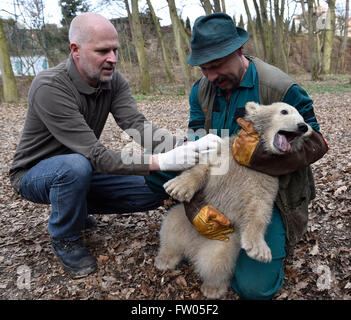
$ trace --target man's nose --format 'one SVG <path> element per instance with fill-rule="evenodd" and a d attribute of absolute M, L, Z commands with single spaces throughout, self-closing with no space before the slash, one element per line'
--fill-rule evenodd
<path fill-rule="evenodd" d="M 208 79 L 210 82 L 214 82 L 218 77 L 217 71 L 216 73 L 214 70 L 207 70 L 207 75 L 206 75 Z"/>
<path fill-rule="evenodd" d="M 117 52 L 111 50 L 108 54 L 108 56 L 106 60 L 107 60 L 107 62 L 115 64 L 117 63 Z"/>

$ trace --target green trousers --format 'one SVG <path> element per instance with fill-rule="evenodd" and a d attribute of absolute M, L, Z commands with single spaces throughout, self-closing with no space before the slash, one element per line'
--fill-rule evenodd
<path fill-rule="evenodd" d="M 233 277 L 231 283 L 233 289 L 242 299 L 269 300 L 280 290 L 283 284 L 284 274 L 284 268 L 283 263 L 286 256 L 285 248 L 286 234 L 285 228 L 278 207 L 274 206 L 271 221 L 266 231 L 265 239 L 272 253 L 272 261 L 269 263 L 263 263 L 249 257 L 243 249 L 240 251 L 235 270 L 233 270 Z M 158 171 L 145 178 L 148 185 L 155 193 L 165 193 L 162 185 L 167 181 L 177 175 L 173 172 L 162 172 Z"/>
<path fill-rule="evenodd" d="M 233 289 L 240 297 L 244 299 L 267 300 L 272 299 L 275 294 L 280 290 L 283 284 L 284 274 L 284 269 L 283 262 L 286 255 L 285 249 L 286 231 L 278 208 L 274 206 L 271 222 L 266 231 L 265 239 L 272 253 L 272 261 L 269 263 L 260 262 L 249 257 L 243 249 L 240 251 L 231 284 Z"/>

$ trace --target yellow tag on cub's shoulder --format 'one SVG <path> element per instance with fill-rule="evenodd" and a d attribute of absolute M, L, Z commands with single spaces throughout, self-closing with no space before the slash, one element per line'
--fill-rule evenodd
<path fill-rule="evenodd" d="M 226 234 L 234 232 L 234 228 L 231 226 L 231 222 L 221 212 L 211 205 L 205 205 L 194 218 L 192 222 L 197 231 L 202 235 L 210 239 L 218 240 L 227 242 L 229 239 Z"/>

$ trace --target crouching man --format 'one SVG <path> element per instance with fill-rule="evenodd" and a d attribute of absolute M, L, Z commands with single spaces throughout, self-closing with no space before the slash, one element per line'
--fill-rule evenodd
<path fill-rule="evenodd" d="M 70 54 L 67 60 L 57 66 L 42 72 L 34 79 L 29 92 L 28 110 L 23 130 L 10 172 L 10 178 L 13 188 L 24 198 L 37 203 L 50 204 L 52 209 L 48 226 L 53 250 L 58 257 L 64 269 L 75 277 L 81 277 L 95 271 L 97 267 L 95 259 L 85 247 L 81 234 L 82 230 L 91 226 L 95 222 L 89 213 L 120 213 L 144 211 L 156 208 L 162 204 L 164 196 L 155 195 L 145 183 L 143 176 L 155 170 L 168 170 L 177 171 L 186 169 L 197 163 L 200 150 L 216 147 L 216 141 L 221 138 L 214 135 L 208 135 L 198 143 L 192 143 L 175 148 L 176 138 L 164 132 L 163 141 L 153 137 L 159 132 L 138 110 L 126 79 L 115 69 L 119 46 L 118 34 L 111 22 L 96 13 L 85 13 L 73 19 L 69 30 Z M 111 112 L 118 126 L 124 130 L 132 129 L 140 133 L 140 139 L 149 153 L 143 157 L 130 155 L 107 149 L 98 139 Z M 170 142 L 168 151 L 157 154 L 151 154 L 160 143 Z M 152 138 L 146 139 L 145 132 L 152 132 Z"/>

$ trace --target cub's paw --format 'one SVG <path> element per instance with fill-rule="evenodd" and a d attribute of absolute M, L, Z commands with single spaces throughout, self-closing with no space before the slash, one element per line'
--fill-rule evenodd
<path fill-rule="evenodd" d="M 223 297 L 227 291 L 227 286 L 224 285 L 219 287 L 215 287 L 204 283 L 201 287 L 201 291 L 204 296 L 209 299 L 219 299 Z"/>
<path fill-rule="evenodd" d="M 192 198 L 194 195 L 196 190 L 196 186 L 193 185 L 189 179 L 184 179 L 181 177 L 177 177 L 171 180 L 170 180 L 163 185 L 163 186 L 167 193 L 175 199 L 182 202 L 186 201 L 189 202 Z"/>
<path fill-rule="evenodd" d="M 272 258 L 271 251 L 267 244 L 264 240 L 258 239 L 252 239 L 248 240 L 243 237 L 241 246 L 246 252 L 248 256 L 258 261 L 268 263 L 266 262 L 271 262 Z"/>
<path fill-rule="evenodd" d="M 181 259 L 182 258 L 177 256 L 165 255 L 160 254 L 155 258 L 155 262 L 154 264 L 157 269 L 163 271 L 171 269 L 175 269 Z"/>

